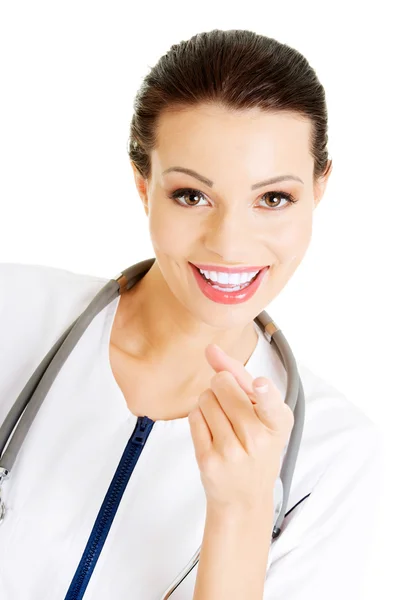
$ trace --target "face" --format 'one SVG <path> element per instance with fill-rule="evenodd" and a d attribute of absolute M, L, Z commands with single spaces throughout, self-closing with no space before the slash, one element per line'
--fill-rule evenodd
<path fill-rule="evenodd" d="M 313 211 L 322 196 L 327 179 L 315 186 L 313 182 L 313 160 L 309 151 L 311 123 L 292 113 L 271 114 L 261 110 L 231 111 L 216 105 L 200 105 L 193 108 L 162 114 L 158 127 L 158 145 L 151 155 L 152 174 L 150 180 L 144 180 L 134 167 L 136 184 L 149 220 L 149 229 L 156 259 L 157 275 L 177 301 L 176 305 L 188 311 L 196 320 L 217 328 L 228 328 L 244 326 L 252 321 L 282 290 L 302 261 L 311 239 Z M 252 271 L 269 266 L 267 270 L 261 271 L 255 292 L 247 296 L 240 290 L 235 298 L 227 294 L 210 292 L 210 284 L 204 281 L 201 285 L 191 263 L 225 267 L 252 267 Z M 290 174 L 293 178 L 252 188 L 256 184 L 271 178 Z M 174 171 L 164 172 L 174 166 L 194 170 L 201 180 L 187 173 Z"/>

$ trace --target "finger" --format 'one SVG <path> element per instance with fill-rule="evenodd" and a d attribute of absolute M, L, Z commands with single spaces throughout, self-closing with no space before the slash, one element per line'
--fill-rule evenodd
<path fill-rule="evenodd" d="M 260 420 L 256 414 L 247 394 L 240 386 L 232 374 L 228 371 L 224 371 L 215 375 L 211 380 L 211 388 L 228 419 L 239 441 L 247 452 L 252 448 L 254 444 L 253 440 L 257 438 L 260 431 Z"/>
<path fill-rule="evenodd" d="M 213 443 L 212 438 L 212 434 L 201 410 L 197 404 L 194 409 L 188 414 L 188 419 L 194 446 L 196 459 L 199 465 L 201 464 L 203 454 L 207 453 L 211 450 Z"/>
<path fill-rule="evenodd" d="M 199 395 L 199 406 L 211 432 L 213 445 L 216 451 L 222 454 L 228 450 L 232 450 L 239 442 L 231 423 L 228 417 L 221 406 L 215 394 L 212 389 L 209 388 Z"/>
<path fill-rule="evenodd" d="M 279 391 L 276 387 L 270 385 L 270 380 L 263 377 L 259 377 L 254 380 L 253 385 L 254 390 L 257 400 L 254 410 L 261 422 L 274 432 L 286 434 L 290 430 L 294 423 L 294 415 L 290 408 L 284 401 Z"/>
<path fill-rule="evenodd" d="M 208 361 L 212 368 L 218 373 L 221 371 L 229 371 L 235 378 L 243 390 L 249 395 L 254 395 L 252 384 L 253 378 L 240 361 L 228 355 L 216 344 L 208 344 L 205 350 L 205 354 Z M 249 400 L 253 401 L 251 396 Z"/>
<path fill-rule="evenodd" d="M 241 362 L 225 353 L 217 344 L 209 344 L 206 348 L 205 352 L 208 362 L 217 373 L 223 371 L 230 371 L 240 386 L 246 393 L 253 405 L 257 403 L 253 387 L 253 378 Z M 278 395 L 280 392 L 276 385 L 272 380 L 268 379 L 271 388 L 273 388 Z"/>

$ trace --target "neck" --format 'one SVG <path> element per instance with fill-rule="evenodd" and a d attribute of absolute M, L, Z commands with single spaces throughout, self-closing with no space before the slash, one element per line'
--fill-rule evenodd
<path fill-rule="evenodd" d="M 168 286 L 159 268 L 156 260 L 151 268 L 141 280 L 130 290 L 121 295 L 119 316 L 115 326 L 119 333 L 119 348 L 145 365 L 155 365 L 162 371 L 174 373 L 195 385 L 197 381 L 204 381 L 205 377 L 212 376 L 214 371 L 205 357 L 205 349 L 208 344 L 213 343 L 217 344 L 230 356 L 237 359 L 245 365 L 255 348 L 258 340 L 253 321 L 243 326 L 227 329 L 215 328 L 195 318 L 176 298 Z"/>

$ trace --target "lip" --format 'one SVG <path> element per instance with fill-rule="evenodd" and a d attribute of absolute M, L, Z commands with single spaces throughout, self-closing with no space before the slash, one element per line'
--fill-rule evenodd
<path fill-rule="evenodd" d="M 264 279 L 264 278 L 268 276 L 270 268 L 269 266 L 262 268 L 252 283 L 241 290 L 233 291 L 223 291 L 216 289 L 206 281 L 195 266 L 189 262 L 192 271 L 195 279 L 200 289 L 207 298 L 215 302 L 225 304 L 238 304 L 247 301 L 254 295 Z"/>
<path fill-rule="evenodd" d="M 224 272 L 230 273 L 245 272 L 258 271 L 269 266 L 269 265 L 260 266 L 232 267 L 227 267 L 216 265 L 197 263 L 188 263 L 194 266 L 203 270 L 209 271 Z"/>

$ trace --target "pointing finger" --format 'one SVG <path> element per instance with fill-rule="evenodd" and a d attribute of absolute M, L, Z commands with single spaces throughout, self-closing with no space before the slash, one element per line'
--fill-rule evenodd
<path fill-rule="evenodd" d="M 221 371 L 230 371 L 239 384 L 246 393 L 254 396 L 254 393 L 252 385 L 253 378 L 240 361 L 228 355 L 216 344 L 208 344 L 205 350 L 205 354 L 208 361 L 211 366 L 217 373 Z"/>

